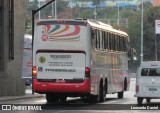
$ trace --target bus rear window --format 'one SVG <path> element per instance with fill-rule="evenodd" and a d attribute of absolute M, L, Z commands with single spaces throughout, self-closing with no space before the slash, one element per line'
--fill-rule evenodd
<path fill-rule="evenodd" d="M 160 76 L 160 68 L 142 68 L 141 72 L 141 76 Z"/>

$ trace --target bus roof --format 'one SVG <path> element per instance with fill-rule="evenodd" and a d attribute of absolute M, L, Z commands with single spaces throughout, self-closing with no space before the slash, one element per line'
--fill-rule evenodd
<path fill-rule="evenodd" d="M 127 36 L 129 35 L 125 32 L 118 30 L 115 29 L 111 26 L 107 24 L 101 23 L 103 22 L 98 22 L 88 21 L 88 23 L 92 26 L 96 28 L 105 30 L 119 34 L 121 34 Z"/>
<path fill-rule="evenodd" d="M 86 22 L 91 26 L 99 29 L 106 30 L 110 32 L 112 32 L 123 35 L 128 36 L 128 35 L 127 33 L 113 28 L 111 25 L 103 23 L 99 21 L 96 21 L 88 19 L 42 19 L 37 21 L 37 25 L 41 25 L 52 24 L 57 24 L 55 23 L 64 24 L 64 23 L 67 24 L 81 25 L 85 25 L 85 26 L 87 25 Z"/>

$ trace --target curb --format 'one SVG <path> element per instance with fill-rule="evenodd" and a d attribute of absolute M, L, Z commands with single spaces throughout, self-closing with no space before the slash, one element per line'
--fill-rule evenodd
<path fill-rule="evenodd" d="M 6 96 L 0 97 L 0 102 L 12 101 L 13 100 L 27 99 L 36 98 L 41 98 L 45 96 L 43 95 L 37 94 L 31 95 L 33 94 L 25 94 L 27 95 L 17 96 Z"/>

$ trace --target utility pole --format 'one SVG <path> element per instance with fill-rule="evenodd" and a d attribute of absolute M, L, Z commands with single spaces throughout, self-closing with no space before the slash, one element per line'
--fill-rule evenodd
<path fill-rule="evenodd" d="M 41 12 L 39 10 L 39 21 L 41 18 Z M 41 1 L 39 1 L 39 9 L 41 6 Z"/>
<path fill-rule="evenodd" d="M 120 20 L 119 9 L 119 3 L 118 5 L 118 16 L 117 23 L 119 27 Z"/>
<path fill-rule="evenodd" d="M 97 17 L 96 18 L 97 15 L 97 9 L 96 8 L 97 6 L 95 4 L 95 8 L 94 12 L 95 20 Z"/>
<path fill-rule="evenodd" d="M 57 19 L 57 4 L 56 0 L 55 1 L 55 19 Z"/>
<path fill-rule="evenodd" d="M 141 64 L 143 61 L 143 12 L 144 14 L 143 7 L 143 0 L 142 1 L 142 6 L 141 19 L 141 55 L 140 53 L 141 59 Z"/>

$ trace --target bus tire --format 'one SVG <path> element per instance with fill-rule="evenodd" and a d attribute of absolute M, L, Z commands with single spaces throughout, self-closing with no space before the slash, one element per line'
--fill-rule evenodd
<path fill-rule="evenodd" d="M 46 94 L 46 99 L 48 104 L 49 103 L 56 102 L 57 101 L 54 96 L 53 94 Z"/>
<path fill-rule="evenodd" d="M 143 99 L 143 97 L 137 97 L 137 101 L 138 105 L 142 105 Z"/>
<path fill-rule="evenodd" d="M 118 97 L 119 99 L 123 98 L 123 93 L 125 92 L 121 91 L 123 92 L 118 92 Z"/>
<path fill-rule="evenodd" d="M 99 95 L 90 95 L 89 99 L 89 103 L 98 103 L 99 101 Z"/>
<path fill-rule="evenodd" d="M 100 102 L 104 102 L 106 99 L 106 93 L 105 84 L 104 87 L 102 82 L 101 81 L 100 88 L 100 95 L 99 93 L 100 97 Z"/>
<path fill-rule="evenodd" d="M 125 77 L 124 86 L 124 91 L 127 91 L 127 81 Z"/>
<path fill-rule="evenodd" d="M 150 103 L 151 99 L 150 98 L 146 98 L 146 102 L 149 103 Z"/>
<path fill-rule="evenodd" d="M 63 96 L 59 97 L 59 99 L 61 103 L 65 103 L 67 99 L 67 97 L 66 96 Z"/>
<path fill-rule="evenodd" d="M 99 91 L 98 95 L 90 95 L 90 103 L 98 103 L 103 101 L 103 97 L 102 99 L 103 93 L 103 84 L 101 80 L 99 87 Z"/>

